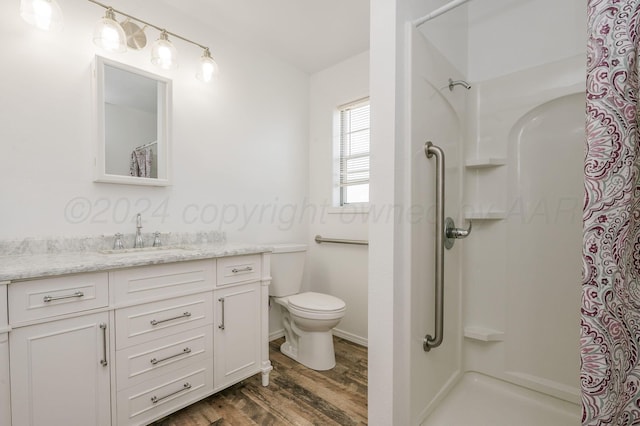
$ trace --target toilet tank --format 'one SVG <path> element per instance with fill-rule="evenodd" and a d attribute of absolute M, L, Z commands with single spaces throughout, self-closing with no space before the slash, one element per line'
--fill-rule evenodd
<path fill-rule="evenodd" d="M 273 251 L 271 255 L 271 275 L 272 279 L 269 289 L 269 296 L 282 297 L 299 293 L 301 288 L 306 254 L 306 245 L 302 244 L 279 244 L 273 246 Z"/>

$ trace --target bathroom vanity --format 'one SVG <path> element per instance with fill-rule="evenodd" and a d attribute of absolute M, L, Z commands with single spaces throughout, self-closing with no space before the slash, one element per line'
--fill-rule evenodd
<path fill-rule="evenodd" d="M 136 425 L 149 423 L 257 373 L 262 373 L 262 384 L 267 386 L 271 366 L 268 356 L 268 287 L 270 283 L 270 251 L 263 247 L 200 246 L 200 247 L 121 253 L 88 253 L 0 257 L 0 408 L 0 425 Z"/>

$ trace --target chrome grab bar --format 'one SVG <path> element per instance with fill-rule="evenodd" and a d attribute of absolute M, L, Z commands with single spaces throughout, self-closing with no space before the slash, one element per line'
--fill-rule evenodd
<path fill-rule="evenodd" d="M 191 312 L 184 312 L 183 314 L 175 317 L 159 320 L 151 320 L 150 323 L 153 326 L 166 322 L 183 318 L 187 318 L 191 316 Z"/>
<path fill-rule="evenodd" d="M 152 358 L 149 362 L 153 365 L 155 365 L 161 362 L 165 361 L 184 355 L 191 353 L 192 351 L 189 347 L 185 347 L 182 351 L 176 354 L 168 356 L 164 358 L 160 359 Z"/>
<path fill-rule="evenodd" d="M 428 159 L 435 156 L 436 160 L 436 198 L 435 249 L 436 253 L 435 268 L 435 336 L 427 334 L 423 340 L 423 349 L 427 352 L 434 348 L 440 346 L 443 340 L 444 304 L 444 249 L 451 249 L 456 239 L 466 238 L 471 233 L 472 227 L 471 221 L 468 229 L 456 228 L 453 219 L 448 216 L 445 220 L 444 203 L 445 181 L 445 159 L 443 150 L 429 141 L 425 143 L 425 153 Z"/>
<path fill-rule="evenodd" d="M 84 293 L 80 291 L 77 291 L 73 293 L 73 294 L 61 296 L 44 296 L 43 298 L 43 302 L 46 303 L 53 301 L 66 299 L 73 298 L 79 298 L 84 296 Z"/>
<path fill-rule="evenodd" d="M 435 230 L 436 234 L 435 241 L 436 258 L 435 265 L 435 336 L 427 334 L 423 340 L 423 350 L 427 352 L 434 348 L 440 346 L 443 340 L 443 314 L 444 292 L 444 226 L 445 219 L 444 214 L 445 162 L 444 153 L 441 148 L 434 145 L 430 141 L 425 143 L 425 153 L 428 159 L 435 156 L 436 160 L 436 217 Z"/>
<path fill-rule="evenodd" d="M 342 244 L 363 245 L 367 245 L 369 244 L 367 240 L 342 239 L 324 238 L 320 235 L 316 235 L 315 238 L 315 242 L 319 244 L 324 242 L 325 243 L 337 243 Z"/>
<path fill-rule="evenodd" d="M 155 396 L 151 397 L 151 401 L 154 405 L 155 404 L 161 401 L 177 394 L 186 390 L 191 389 L 192 385 L 188 382 L 185 382 L 182 388 L 178 390 L 164 396 L 160 397 Z"/>

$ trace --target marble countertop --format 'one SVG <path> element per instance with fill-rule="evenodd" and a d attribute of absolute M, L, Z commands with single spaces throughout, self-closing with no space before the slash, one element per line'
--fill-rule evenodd
<path fill-rule="evenodd" d="M 0 281 L 12 281 L 78 273 L 102 271 L 131 267 L 230 256 L 262 253 L 271 251 L 271 247 L 256 245 L 207 244 L 195 244 L 163 247 L 159 249 L 133 250 L 126 250 L 122 252 L 112 253 L 108 250 L 100 251 L 90 251 L 43 253 L 0 255 Z"/>

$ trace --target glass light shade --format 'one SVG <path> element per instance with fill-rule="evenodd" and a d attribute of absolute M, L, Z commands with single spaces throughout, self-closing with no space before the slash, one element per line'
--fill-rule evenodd
<path fill-rule="evenodd" d="M 206 83 L 210 82 L 214 77 L 218 74 L 219 70 L 217 63 L 213 59 L 210 54 L 209 49 L 205 49 L 203 54 L 200 60 L 200 65 L 196 77 L 197 79 Z"/>
<path fill-rule="evenodd" d="M 40 29 L 48 31 L 57 31 L 62 28 L 63 18 L 62 12 L 59 6 L 55 0 L 21 0 L 20 9 L 20 16 L 28 23 Z"/>
<path fill-rule="evenodd" d="M 160 34 L 160 38 L 153 44 L 151 51 L 151 63 L 164 69 L 173 69 L 177 67 L 177 52 L 174 46 L 168 39 L 168 34 L 164 31 Z"/>
<path fill-rule="evenodd" d="M 115 19 L 115 15 L 112 9 L 110 7 L 106 12 L 105 16 L 96 23 L 94 30 L 93 41 L 95 45 L 108 51 L 122 53 L 126 51 L 126 35 L 122 27 Z"/>

